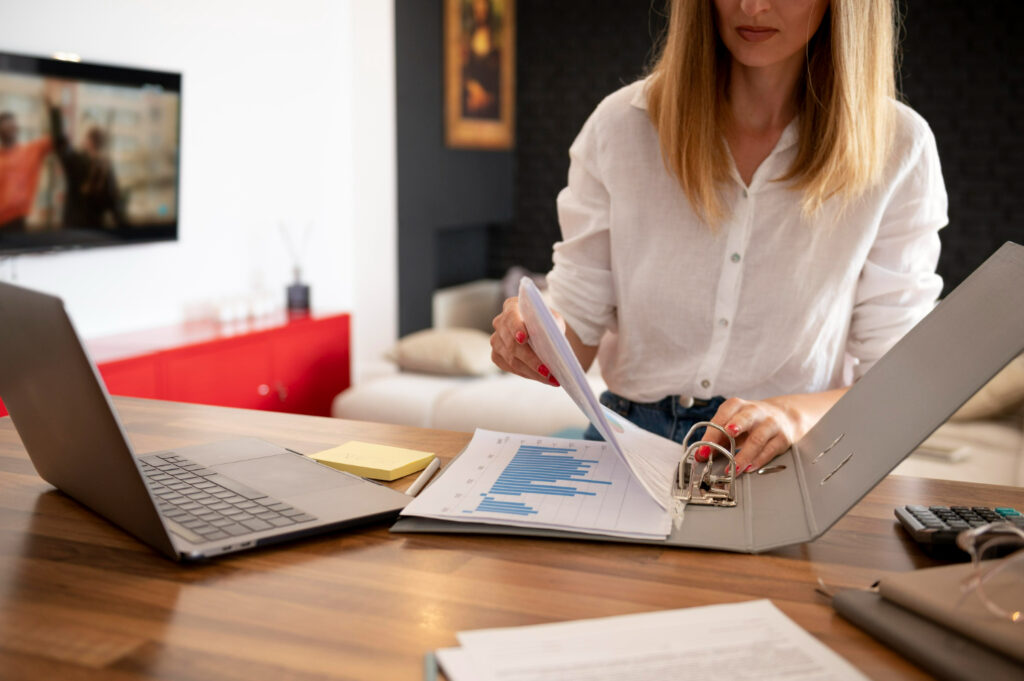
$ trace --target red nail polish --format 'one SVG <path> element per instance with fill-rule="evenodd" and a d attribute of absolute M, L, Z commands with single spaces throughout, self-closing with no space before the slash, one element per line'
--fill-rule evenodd
<path fill-rule="evenodd" d="M 545 377 L 548 377 L 550 373 L 549 369 L 543 363 L 537 369 L 538 373 Z"/>
<path fill-rule="evenodd" d="M 526 339 L 526 335 L 523 331 L 520 331 L 516 332 L 515 337 L 516 341 L 520 344 L 524 343 Z"/>
<path fill-rule="evenodd" d="M 698 462 L 702 463 L 707 462 L 710 455 L 711 451 L 710 447 L 706 445 L 699 447 L 696 453 L 695 458 Z"/>
<path fill-rule="evenodd" d="M 752 465 L 748 465 L 744 471 L 745 473 L 747 472 L 751 472 L 753 469 L 753 465 L 751 464 Z"/>
<path fill-rule="evenodd" d="M 738 425 L 734 424 L 730 424 L 726 426 L 726 430 L 730 432 L 731 434 L 735 435 L 739 433 L 740 429 Z"/>
<path fill-rule="evenodd" d="M 556 387 L 560 387 L 560 383 L 558 381 L 554 376 L 550 376 L 549 381 L 552 385 Z"/>

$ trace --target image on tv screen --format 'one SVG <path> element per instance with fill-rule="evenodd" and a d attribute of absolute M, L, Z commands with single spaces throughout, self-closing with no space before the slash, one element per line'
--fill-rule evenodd
<path fill-rule="evenodd" d="M 178 216 L 180 101 L 180 75 L 0 54 L 0 251 L 27 251 L 170 239 L 176 239 Z"/>

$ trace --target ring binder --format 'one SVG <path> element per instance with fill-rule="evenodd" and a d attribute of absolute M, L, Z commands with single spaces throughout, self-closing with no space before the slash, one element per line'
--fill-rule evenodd
<path fill-rule="evenodd" d="M 648 442 L 637 437 L 635 450 L 622 452 L 624 461 L 653 498 L 664 498 L 674 523 L 667 539 L 634 538 L 550 529 L 404 517 L 391 529 L 397 532 L 433 532 L 515 534 L 547 537 L 600 539 L 754 552 L 810 541 L 822 535 L 997 372 L 1024 351 L 1024 246 L 1007 242 L 900 340 L 788 451 L 751 475 L 734 476 L 735 443 L 727 431 L 730 449 L 706 442 L 691 442 L 695 431 L 689 431 L 680 452 L 676 443 L 652 435 Z M 617 421 L 588 395 L 570 395 L 604 435 Z M 526 315 L 532 343 L 552 335 L 570 360 L 576 359 L 560 331 L 534 325 Z M 527 288 L 528 306 L 521 291 L 521 310 L 534 310 L 534 319 L 546 310 L 538 294 Z M 533 346 L 544 360 L 560 358 L 552 342 L 545 347 L 538 343 Z M 713 455 L 703 465 L 695 460 L 699 446 L 708 446 Z M 687 502 L 699 506 L 682 521 Z M 722 457 L 733 466 L 722 474 Z M 722 428 L 708 422 L 693 427 Z"/>
<path fill-rule="evenodd" d="M 698 422 L 691 427 L 682 443 L 684 454 L 679 464 L 673 491 L 673 498 L 685 504 L 721 506 L 731 507 L 736 505 L 735 484 L 736 479 L 735 460 L 735 440 L 731 434 L 719 425 L 709 422 Z M 701 441 L 689 443 L 696 431 L 701 428 L 713 428 L 725 434 L 731 444 L 728 450 L 716 443 Z M 714 454 L 717 450 L 727 458 L 724 475 L 713 473 Z M 706 446 L 712 451 L 706 462 L 699 462 L 696 458 L 696 450 Z"/>

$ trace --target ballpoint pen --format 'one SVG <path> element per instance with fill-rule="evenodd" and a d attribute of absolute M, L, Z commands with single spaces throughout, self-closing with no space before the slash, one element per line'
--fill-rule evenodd
<path fill-rule="evenodd" d="M 435 457 L 406 491 L 406 494 L 410 496 L 416 496 L 440 467 L 440 459 Z"/>

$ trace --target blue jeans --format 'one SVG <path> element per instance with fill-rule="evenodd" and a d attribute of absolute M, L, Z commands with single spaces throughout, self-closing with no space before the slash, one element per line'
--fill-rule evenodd
<path fill-rule="evenodd" d="M 689 430 L 695 423 L 711 420 L 720 406 L 725 401 L 725 397 L 717 396 L 706 401 L 697 400 L 693 406 L 685 407 L 679 403 L 678 397 L 670 396 L 653 403 L 638 403 L 608 391 L 604 391 L 599 399 L 602 404 L 630 421 L 641 428 L 672 440 L 681 444 Z M 584 439 L 593 440 L 604 440 L 596 428 L 590 423 L 584 434 Z M 699 440 L 704 435 L 702 430 L 697 432 L 691 442 Z"/>

